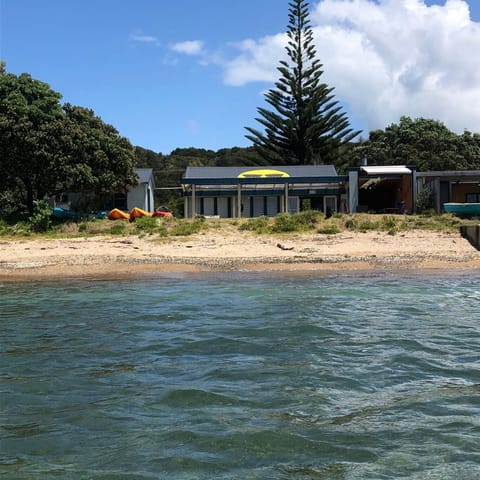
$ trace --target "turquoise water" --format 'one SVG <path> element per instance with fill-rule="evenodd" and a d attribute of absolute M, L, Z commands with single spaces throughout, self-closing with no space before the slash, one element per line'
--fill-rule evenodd
<path fill-rule="evenodd" d="M 480 479 L 480 274 L 429 276 L 381 274 L 370 275 L 290 276 L 283 274 L 213 274 L 171 275 L 132 281 L 75 281 L 0 285 L 0 473 L 7 479 L 329 479 Z"/>

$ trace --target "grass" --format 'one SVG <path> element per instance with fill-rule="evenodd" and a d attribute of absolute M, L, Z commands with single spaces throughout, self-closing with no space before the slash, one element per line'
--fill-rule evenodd
<path fill-rule="evenodd" d="M 284 234 L 309 232 L 324 235 L 334 235 L 346 231 L 366 233 L 370 231 L 383 232 L 394 235 L 400 232 L 416 230 L 445 231 L 457 232 L 462 225 L 478 223 L 479 219 L 461 219 L 450 214 L 438 215 L 434 214 L 416 215 L 408 215 L 336 214 L 326 219 L 320 211 L 306 211 L 295 214 L 280 214 L 274 217 L 261 217 L 245 219 L 206 219 L 200 216 L 193 219 L 184 219 L 164 217 L 142 217 L 131 223 L 123 220 L 111 221 L 107 219 L 100 220 L 96 219 L 53 223 L 46 232 L 35 232 L 26 220 L 12 224 L 0 219 L 0 238 L 51 238 L 80 237 L 100 235 L 124 235 L 153 236 L 162 238 L 173 237 L 184 237 L 210 230 L 220 232 L 224 229 L 252 232 L 265 235 Z"/>

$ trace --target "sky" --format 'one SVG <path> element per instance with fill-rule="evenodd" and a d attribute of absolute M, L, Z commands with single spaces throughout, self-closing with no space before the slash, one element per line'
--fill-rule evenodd
<path fill-rule="evenodd" d="M 62 101 L 89 108 L 136 145 L 167 155 L 176 148 L 194 147 L 212 150 L 250 146 L 245 127 L 261 128 L 256 120 L 258 107 L 265 106 L 264 95 L 279 77 L 277 68 L 285 53 L 289 0 L 0 0 L 0 58 L 7 62 L 7 71 L 18 75 L 25 72 L 49 85 L 63 96 Z M 457 133 L 480 131 L 480 0 L 310 0 L 310 17 L 318 58 L 323 65 L 322 80 L 332 87 L 353 127 L 362 130 L 362 138 L 368 138 L 368 132 L 399 122 L 401 115 L 437 119 Z"/>

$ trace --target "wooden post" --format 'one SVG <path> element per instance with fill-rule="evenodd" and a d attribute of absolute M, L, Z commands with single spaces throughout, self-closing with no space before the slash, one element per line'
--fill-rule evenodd
<path fill-rule="evenodd" d="M 237 186 L 237 218 L 241 218 L 242 217 L 241 200 L 241 185 L 240 182 Z"/>
<path fill-rule="evenodd" d="M 285 185 L 284 205 L 284 209 L 285 213 L 289 213 L 289 207 L 288 209 L 289 201 L 289 186 L 288 181 Z"/>
<path fill-rule="evenodd" d="M 192 186 L 192 217 L 193 219 L 196 215 L 196 186 L 194 183 Z"/>

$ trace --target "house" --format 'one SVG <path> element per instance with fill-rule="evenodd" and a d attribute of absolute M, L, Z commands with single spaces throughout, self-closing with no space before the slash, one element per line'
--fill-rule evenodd
<path fill-rule="evenodd" d="M 416 195 L 420 194 L 424 189 L 428 188 L 433 195 L 433 207 L 438 214 L 444 211 L 443 207 L 444 203 L 480 203 L 480 170 L 461 170 L 459 171 L 441 171 L 417 172 L 416 177 Z"/>
<path fill-rule="evenodd" d="M 303 209 L 310 208 L 330 213 L 347 209 L 347 196 L 346 185 L 348 176 L 338 176 L 333 165 L 304 166 L 233 167 L 188 167 L 182 180 L 182 186 L 184 193 L 184 214 L 186 218 L 198 215 L 213 216 L 221 218 L 272 216 L 282 212 L 295 213 Z"/>
<path fill-rule="evenodd" d="M 271 216 L 284 212 L 294 213 L 307 209 L 319 210 L 326 214 L 337 212 L 403 213 L 416 211 L 418 195 L 427 187 L 433 194 L 435 211 L 443 213 L 443 203 L 480 203 L 480 170 L 427 172 L 417 172 L 415 166 L 397 165 L 351 167 L 348 176 L 337 175 L 333 165 L 306 166 L 230 167 L 188 167 L 182 180 L 184 195 L 184 214 L 186 218 L 197 215 L 212 216 L 223 218 Z"/>

